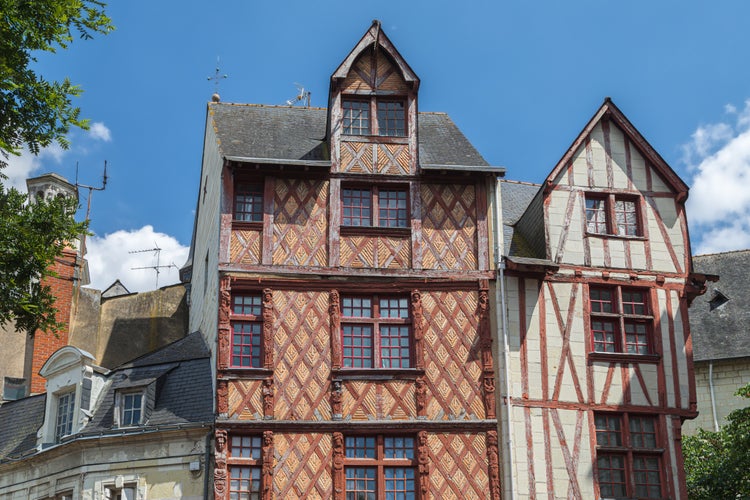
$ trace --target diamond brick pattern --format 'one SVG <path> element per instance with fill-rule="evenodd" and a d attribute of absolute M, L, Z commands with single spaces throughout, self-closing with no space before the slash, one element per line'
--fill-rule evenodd
<path fill-rule="evenodd" d="M 275 359 L 279 360 L 274 370 L 275 384 L 278 389 L 275 398 L 275 418 L 283 420 L 326 420 L 331 418 L 329 399 L 329 373 L 331 364 L 328 308 L 329 300 L 327 292 L 305 292 L 287 291 L 274 293 L 273 298 L 277 321 L 274 330 Z"/>
<path fill-rule="evenodd" d="M 409 174 L 410 156 L 408 146 L 403 144 L 381 144 L 377 146 L 377 163 L 376 167 L 377 173 L 382 174 L 404 175 Z"/>
<path fill-rule="evenodd" d="M 345 389 L 344 398 L 343 415 L 344 419 L 358 420 L 381 419 L 403 420 L 416 417 L 416 411 L 414 385 L 412 381 L 386 381 L 380 382 L 358 381 L 347 381 L 343 384 Z"/>
<path fill-rule="evenodd" d="M 274 226 L 273 243 L 273 263 L 277 265 L 290 265 L 323 266 L 327 265 L 327 205 L 328 182 L 303 179 L 280 179 L 276 181 Z"/>
<path fill-rule="evenodd" d="M 393 268 L 402 269 L 411 267 L 411 237 L 380 236 L 376 237 L 370 236 L 343 236 L 340 240 L 340 258 L 342 266 L 358 268 Z"/>
<path fill-rule="evenodd" d="M 240 420 L 257 420 L 263 418 L 262 394 L 261 390 L 262 384 L 262 380 L 249 380 L 245 381 L 235 380 L 228 383 L 228 417 Z"/>
<path fill-rule="evenodd" d="M 484 433 L 465 433 L 463 434 L 432 434 L 428 436 L 428 445 L 430 452 L 432 467 L 429 475 L 430 487 L 433 499 L 449 499 L 476 500 L 488 498 L 489 482 L 485 437 Z"/>
<path fill-rule="evenodd" d="M 341 154 L 341 171 L 349 173 L 374 173 L 373 160 L 373 156 L 374 146 L 368 143 L 350 142 L 340 142 Z"/>
<path fill-rule="evenodd" d="M 477 305 L 478 293 L 474 291 L 426 292 L 422 298 L 425 322 L 425 335 L 424 339 L 426 379 L 428 389 L 427 418 L 439 420 L 460 420 L 477 418 L 481 419 L 485 418 L 485 410 L 481 390 L 482 369 L 481 364 L 481 352 L 478 331 Z"/>
<path fill-rule="evenodd" d="M 230 262 L 237 264 L 245 264 L 254 265 L 260 263 L 261 245 L 261 240 L 262 236 L 261 231 L 255 230 L 233 230 L 231 235 L 230 252 Z"/>
<path fill-rule="evenodd" d="M 332 445 L 330 435 L 316 434 L 290 434 L 274 433 L 274 442 L 276 461 L 274 472 L 274 498 L 287 500 L 296 499 L 331 499 L 333 494 L 332 485 L 331 467 Z"/>
<path fill-rule="evenodd" d="M 423 184 L 421 188 L 422 205 L 423 257 L 423 268 L 428 269 L 443 269 L 448 270 L 477 269 L 477 261 L 476 193 L 474 185 L 453 185 Z"/>

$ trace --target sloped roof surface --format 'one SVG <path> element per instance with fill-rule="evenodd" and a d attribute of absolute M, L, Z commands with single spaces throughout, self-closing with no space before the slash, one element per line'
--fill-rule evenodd
<path fill-rule="evenodd" d="M 10 458 L 16 458 L 34 449 L 36 445 L 36 433 L 43 423 L 46 394 L 42 394 L 0 404 L 0 462 Z"/>
<path fill-rule="evenodd" d="M 525 239 L 517 230 L 516 225 L 524 214 L 540 188 L 540 185 L 520 182 L 503 180 L 500 184 L 503 221 L 504 255 L 516 255 L 529 256 L 529 251 L 524 250 L 523 246 L 529 246 L 525 243 Z M 542 220 L 538 223 L 543 224 Z"/>
<path fill-rule="evenodd" d="M 326 161 L 330 160 L 326 139 L 326 126 L 327 110 L 323 108 L 312 108 L 222 103 L 210 103 L 209 111 L 219 143 L 219 148 L 223 157 L 258 158 L 274 160 L 295 160 Z M 419 113 L 418 126 L 420 162 L 425 165 L 488 166 L 486 161 L 471 144 L 447 115 L 443 113 Z"/>
<path fill-rule="evenodd" d="M 717 360 L 741 357 L 750 357 L 750 281 L 748 281 L 748 269 L 750 269 L 750 250 L 737 251 L 697 256 L 693 257 L 694 272 L 719 275 L 719 282 L 707 283 L 707 290 L 705 294 L 696 298 L 689 309 L 690 325 L 693 338 L 693 348 L 694 360 L 698 361 Z M 719 306 L 720 301 L 715 301 L 712 309 L 712 299 L 721 299 L 720 295 L 729 300 Z"/>

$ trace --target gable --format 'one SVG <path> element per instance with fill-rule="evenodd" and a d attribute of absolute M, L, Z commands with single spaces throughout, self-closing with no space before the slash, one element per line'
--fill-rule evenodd
<path fill-rule="evenodd" d="M 389 92 L 404 94 L 411 89 L 403 77 L 400 70 L 388 55 L 371 47 L 370 49 L 362 53 L 355 61 L 341 87 L 343 93 L 369 93 L 374 91 Z"/>

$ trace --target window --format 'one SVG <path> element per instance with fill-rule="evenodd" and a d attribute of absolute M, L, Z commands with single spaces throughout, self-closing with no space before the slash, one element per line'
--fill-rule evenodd
<path fill-rule="evenodd" d="M 591 287 L 589 295 L 591 332 L 593 341 L 593 348 L 594 352 L 641 354 L 654 354 L 651 336 L 653 320 L 648 303 L 649 294 L 647 290 L 618 287 Z"/>
<path fill-rule="evenodd" d="M 262 299 L 260 294 L 233 295 L 232 318 L 231 322 L 232 328 L 232 343 L 231 366 L 239 368 L 260 368 L 262 360 L 261 354 L 262 338 Z"/>
<path fill-rule="evenodd" d="M 347 500 L 374 499 L 392 499 L 407 500 L 416 498 L 415 462 L 415 438 L 406 436 L 347 436 L 345 440 L 345 488 Z"/>
<path fill-rule="evenodd" d="M 636 197 L 623 197 L 612 194 L 587 194 L 585 202 L 587 232 L 591 234 L 600 234 L 626 236 L 641 236 L 638 211 L 639 203 Z"/>
<path fill-rule="evenodd" d="M 344 368 L 373 368 L 398 369 L 411 367 L 411 340 L 409 307 L 407 297 L 347 296 L 341 298 L 342 317 L 341 322 L 342 347 L 343 351 L 342 362 Z"/>
<path fill-rule="evenodd" d="M 116 488 L 106 488 L 105 493 L 105 499 L 110 500 L 134 500 L 136 497 L 136 490 L 135 486 L 128 486 L 130 487 Z"/>
<path fill-rule="evenodd" d="M 133 392 L 129 393 L 125 393 L 121 395 L 120 420 L 120 427 L 141 425 L 142 421 L 144 396 L 142 392 Z"/>
<path fill-rule="evenodd" d="M 597 476 L 601 498 L 662 498 L 661 458 L 662 450 L 659 445 L 659 439 L 657 421 L 655 417 L 646 415 L 598 413 L 595 415 Z"/>
<path fill-rule="evenodd" d="M 378 99 L 374 98 L 366 99 L 342 98 L 343 122 L 343 133 L 347 135 L 372 135 L 396 137 L 406 137 L 406 122 L 405 101 L 396 99 Z M 374 115 L 375 120 L 371 119 Z"/>
<path fill-rule="evenodd" d="M 234 200 L 234 220 L 245 222 L 263 222 L 263 187 L 262 183 L 238 183 L 235 185 Z"/>
<path fill-rule="evenodd" d="M 232 459 L 242 459 L 242 464 L 233 463 L 229 465 L 230 485 L 230 500 L 236 500 L 245 499 L 260 500 L 261 490 L 261 476 L 262 468 L 261 464 L 262 436 L 232 436 L 231 440 L 230 453 Z"/>
<path fill-rule="evenodd" d="M 359 227 L 373 227 L 406 228 L 408 223 L 407 206 L 407 191 L 403 189 L 370 187 L 366 188 L 342 188 L 342 226 Z"/>
<path fill-rule="evenodd" d="M 57 414 L 55 432 L 55 442 L 59 442 L 61 438 L 72 433 L 75 401 L 75 391 L 74 390 L 59 395 L 57 403 Z"/>

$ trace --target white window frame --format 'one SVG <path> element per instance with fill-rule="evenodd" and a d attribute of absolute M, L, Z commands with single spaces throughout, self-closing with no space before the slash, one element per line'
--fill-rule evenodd
<path fill-rule="evenodd" d="M 123 390 L 117 392 L 116 403 L 116 421 L 117 427 L 136 427 L 142 425 L 144 420 L 145 405 L 146 399 L 146 392 L 144 388 L 140 388 L 135 390 Z M 134 410 L 134 408 L 127 408 L 124 406 L 129 396 L 140 396 L 140 415 L 137 422 L 125 423 L 125 412 Z"/>

